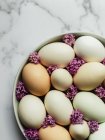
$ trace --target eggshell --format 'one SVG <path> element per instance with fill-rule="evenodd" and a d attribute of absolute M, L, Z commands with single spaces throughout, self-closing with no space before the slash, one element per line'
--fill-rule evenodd
<path fill-rule="evenodd" d="M 34 95 L 38 96 L 42 96 L 44 95 L 49 91 L 50 87 L 50 78 L 48 73 L 46 69 L 40 64 L 36 64 L 28 63 L 23 69 L 22 74 L 22 78 L 27 88 L 30 92 L 31 93 Z"/>
<path fill-rule="evenodd" d="M 46 113 L 45 108 L 43 103 L 40 99 L 40 98 L 37 97 L 32 95 L 27 95 L 25 96 L 21 99 L 21 100 L 19 104 L 18 111 L 19 117 L 24 126 L 25 126 L 29 128 L 40 128 L 42 123 L 43 123 L 44 119 L 46 115 Z"/>
<path fill-rule="evenodd" d="M 73 104 L 73 105 L 75 109 L 79 109 L 84 115 L 84 118 L 87 120 L 95 120 L 99 122 L 100 123 L 105 121 L 105 110 L 104 112 L 105 108 L 105 105 L 103 101 L 97 96 L 91 92 L 80 92 L 74 97 Z"/>
<path fill-rule="evenodd" d="M 46 128 L 41 128 L 39 131 L 39 136 L 40 140 L 72 140 L 68 131 L 64 128 L 58 125 L 54 126 L 56 127 L 50 127 L 50 126 Z"/>
<path fill-rule="evenodd" d="M 63 68 L 67 66 L 68 64 L 74 57 L 75 56 L 74 51 L 71 46 L 68 45 L 64 43 L 60 42 L 53 42 L 55 43 L 51 43 L 47 45 L 40 49 L 38 54 L 39 54 L 41 61 L 42 64 L 46 66 L 53 65 L 58 65 L 58 66 Z"/>
<path fill-rule="evenodd" d="M 77 56 L 81 57 L 82 58 L 87 62 L 93 62 L 91 61 L 101 62 L 105 57 L 105 50 L 104 46 L 100 41 L 95 38 L 91 36 L 82 36 L 78 38 L 75 42 L 74 46 L 74 50 Z"/>
<path fill-rule="evenodd" d="M 53 72 L 51 76 L 51 82 L 54 88 L 60 90 L 60 91 L 64 91 L 68 89 L 72 83 L 72 77 L 67 70 L 60 68 L 61 69 L 57 69 L 54 71 Z"/>
<path fill-rule="evenodd" d="M 105 66 L 102 64 L 98 62 L 88 62 L 90 63 L 85 63 L 85 64 L 81 66 L 74 77 L 74 84 L 81 90 L 89 91 L 94 89 L 100 85 L 103 81 L 105 78 Z"/>
<path fill-rule="evenodd" d="M 76 125 L 71 124 L 69 128 L 69 131 L 71 135 L 74 139 L 75 140 L 84 140 L 89 136 L 90 132 L 88 125 L 86 121 L 83 121 L 83 124 L 74 124 Z"/>
<path fill-rule="evenodd" d="M 105 123 L 103 123 L 99 125 L 99 127 L 98 131 L 97 131 L 90 135 L 88 140 L 105 140 Z"/>
<path fill-rule="evenodd" d="M 64 93 L 56 90 L 51 90 L 53 91 L 49 91 L 45 97 L 45 100 L 44 101 L 47 112 L 54 118 L 55 118 L 56 122 L 61 125 L 66 125 L 70 124 L 70 116 L 72 113 L 73 109 L 72 105 L 70 101 L 65 95 Z"/>

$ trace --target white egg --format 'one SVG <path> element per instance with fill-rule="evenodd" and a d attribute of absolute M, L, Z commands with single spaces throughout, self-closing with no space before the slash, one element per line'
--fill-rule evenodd
<path fill-rule="evenodd" d="M 43 123 L 44 119 L 46 115 L 46 113 L 44 105 L 40 98 L 37 97 L 32 95 L 27 95 L 25 96 L 21 99 L 21 100 L 19 104 L 18 111 L 19 117 L 21 121 L 26 127 L 33 128 L 40 128 L 42 123 Z"/>
<path fill-rule="evenodd" d="M 105 123 L 103 123 L 99 125 L 99 127 L 98 131 L 97 131 L 92 134 L 91 133 L 88 139 L 89 140 L 105 140 Z"/>
<path fill-rule="evenodd" d="M 83 121 L 83 124 L 71 124 L 69 128 L 70 135 L 75 139 L 73 140 L 84 140 L 89 136 L 90 132 L 88 125 L 86 121 Z"/>
<path fill-rule="evenodd" d="M 51 78 L 51 82 L 54 88 L 61 91 L 64 91 L 68 89 L 72 83 L 72 77 L 70 73 L 66 70 L 61 68 L 57 69 L 56 70 L 52 72 Z"/>
<path fill-rule="evenodd" d="M 105 78 L 105 66 L 102 64 L 98 62 L 88 62 L 90 63 L 85 63 L 85 64 L 81 66 L 77 72 L 74 77 L 74 82 L 77 87 L 81 90 L 88 91 L 90 91 L 94 89 L 100 85 L 103 81 Z"/>
<path fill-rule="evenodd" d="M 105 57 L 105 49 L 103 44 L 97 39 L 91 36 L 81 36 L 83 37 L 79 37 L 75 42 L 74 46 L 74 50 L 77 56 L 81 57 L 82 58 L 87 62 L 93 62 L 91 61 L 101 62 Z"/>
<path fill-rule="evenodd" d="M 45 97 L 45 100 L 44 101 L 47 112 L 53 117 L 54 117 L 57 123 L 61 125 L 66 125 L 70 124 L 70 116 L 72 113 L 73 109 L 72 105 L 70 101 L 65 95 L 63 92 L 55 90 L 51 90 L 53 91 L 49 91 Z"/>
<path fill-rule="evenodd" d="M 95 120 L 99 122 L 100 123 L 105 121 L 105 110 L 104 112 L 105 108 L 105 105 L 103 101 L 97 96 L 91 92 L 80 92 L 74 97 L 73 104 L 73 105 L 75 109 L 79 109 L 84 115 L 84 118 L 87 120 Z"/>
<path fill-rule="evenodd" d="M 40 57 L 41 61 L 42 64 L 46 66 L 53 65 L 58 65 L 58 66 L 63 68 L 67 66 L 68 64 L 74 57 L 75 56 L 74 51 L 72 47 L 64 43 L 60 42 L 53 42 L 55 43 L 51 43 L 41 48 L 38 53 Z"/>

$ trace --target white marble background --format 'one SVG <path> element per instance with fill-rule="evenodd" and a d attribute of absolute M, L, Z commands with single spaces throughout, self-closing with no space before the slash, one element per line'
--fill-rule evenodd
<path fill-rule="evenodd" d="M 57 34 L 72 31 L 84 31 L 93 32 L 105 36 L 105 0 L 0 0 L 0 140 L 22 140 L 24 139 L 17 126 L 14 116 L 13 112 L 12 99 L 12 93 L 14 80 L 19 67 L 29 53 L 36 48 L 39 43 Z"/>

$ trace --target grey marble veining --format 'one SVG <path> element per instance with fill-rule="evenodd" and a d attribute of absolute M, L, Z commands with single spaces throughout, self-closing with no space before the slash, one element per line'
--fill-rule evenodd
<path fill-rule="evenodd" d="M 62 33 L 74 31 L 85 31 L 94 33 L 99 34 L 105 36 L 105 4 L 104 0 L 97 1 L 95 0 L 0 0 L 0 80 L 0 119 L 0 139 L 5 140 L 22 140 L 24 139 L 19 130 L 14 117 L 12 103 L 12 96 L 13 84 L 18 70 L 20 66 L 30 52 L 34 50 L 40 43 L 49 38 L 55 35 Z"/>

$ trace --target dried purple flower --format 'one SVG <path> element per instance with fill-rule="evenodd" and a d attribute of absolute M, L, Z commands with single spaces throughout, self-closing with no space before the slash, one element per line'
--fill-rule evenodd
<path fill-rule="evenodd" d="M 67 91 L 66 96 L 68 98 L 71 100 L 73 100 L 78 91 L 77 87 L 75 85 L 71 85 Z"/>
<path fill-rule="evenodd" d="M 30 140 L 39 140 L 38 130 L 37 129 L 33 129 L 27 128 L 29 129 L 24 130 L 25 137 L 29 139 Z"/>
<path fill-rule="evenodd" d="M 101 63 L 105 65 L 105 58 L 104 58 Z"/>
<path fill-rule="evenodd" d="M 40 63 L 40 58 L 37 52 L 34 52 L 30 54 L 28 61 L 32 63 L 36 64 Z"/>
<path fill-rule="evenodd" d="M 66 67 L 69 73 L 73 75 L 76 74 L 76 73 L 80 66 L 81 66 L 86 62 L 84 60 L 78 57 L 75 58 L 69 63 L 67 67 Z"/>
<path fill-rule="evenodd" d="M 28 92 L 24 85 L 25 84 L 21 81 L 19 81 L 16 88 L 16 97 L 17 101 L 20 101 L 24 96 L 28 94 Z"/>
<path fill-rule="evenodd" d="M 75 109 L 77 110 L 74 110 L 70 117 L 70 120 L 72 124 L 82 124 L 83 122 L 83 114 L 79 111 L 81 110 Z"/>
<path fill-rule="evenodd" d="M 105 98 L 105 88 L 101 86 L 100 86 L 96 88 L 95 91 L 96 95 L 102 99 L 103 98 Z"/>
<path fill-rule="evenodd" d="M 62 37 L 64 38 L 62 39 L 64 43 L 65 43 L 71 46 L 74 45 L 75 41 L 75 36 L 72 34 L 66 34 Z"/>
<path fill-rule="evenodd" d="M 98 130 L 99 126 L 98 122 L 93 120 L 92 120 L 88 122 L 88 125 L 90 129 L 90 132 L 93 133 Z"/>
<path fill-rule="evenodd" d="M 47 115 L 42 125 L 43 128 L 46 128 L 48 126 L 54 127 L 55 125 L 55 120 L 52 116 L 48 115 Z"/>
<path fill-rule="evenodd" d="M 49 74 L 50 76 L 52 72 L 58 68 L 58 66 L 56 65 L 50 65 L 47 69 L 47 70 Z"/>

